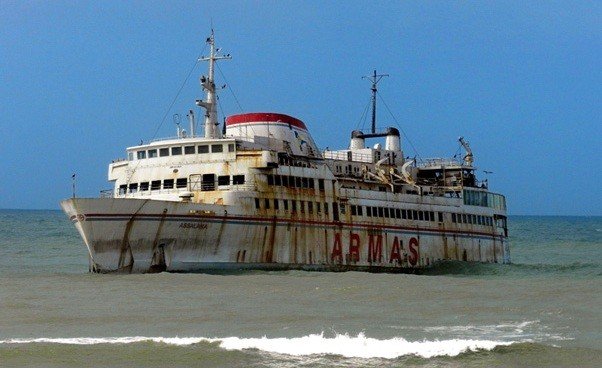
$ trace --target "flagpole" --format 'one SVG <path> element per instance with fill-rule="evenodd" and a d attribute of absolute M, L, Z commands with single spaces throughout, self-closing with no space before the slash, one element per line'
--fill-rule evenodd
<path fill-rule="evenodd" d="M 72 197 L 75 198 L 75 194 L 76 178 L 76 174 L 73 174 L 72 177 Z"/>

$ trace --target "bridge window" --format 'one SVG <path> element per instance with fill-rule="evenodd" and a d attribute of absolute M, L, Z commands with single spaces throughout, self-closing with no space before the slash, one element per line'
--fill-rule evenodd
<path fill-rule="evenodd" d="M 185 146 L 184 149 L 184 153 L 187 154 L 195 154 L 195 146 Z"/>
<path fill-rule="evenodd" d="M 187 186 L 187 178 L 178 178 L 176 182 L 176 188 L 186 188 Z"/>
<path fill-rule="evenodd" d="M 254 201 L 255 199 L 255 207 L 256 209 L 260 209 L 260 202 L 259 198 L 255 198 Z"/>
<path fill-rule="evenodd" d="M 119 194 L 122 195 L 126 194 L 127 190 L 127 185 L 125 184 L 119 186 Z"/>
<path fill-rule="evenodd" d="M 157 150 L 155 149 L 151 149 L 153 150 L 148 150 L 148 158 L 153 158 L 157 157 Z"/>
<path fill-rule="evenodd" d="M 223 186 L 229 185 L 230 183 L 230 176 L 228 175 L 224 175 L 226 176 L 218 176 L 218 185 Z"/>
<path fill-rule="evenodd" d="M 136 193 L 138 188 L 138 183 L 132 183 L 130 184 L 129 185 L 129 192 L 132 193 Z"/>
<path fill-rule="evenodd" d="M 234 152 L 234 144 L 228 144 L 228 151 L 230 152 Z"/>
<path fill-rule="evenodd" d="M 172 179 L 165 179 L 163 182 L 163 189 L 172 189 L 174 186 L 174 180 Z"/>
<path fill-rule="evenodd" d="M 274 208 L 275 210 L 279 210 L 279 201 L 278 199 L 274 199 Z"/>
<path fill-rule="evenodd" d="M 351 214 L 352 216 L 356 216 L 357 214 L 356 206 L 355 205 L 351 205 Z"/>
<path fill-rule="evenodd" d="M 211 152 L 214 153 L 219 153 L 223 152 L 223 145 L 219 144 L 213 144 L 215 145 L 211 145 Z"/>
<path fill-rule="evenodd" d="M 279 175 L 275 175 L 274 178 L 274 184 L 277 186 L 281 186 L 282 184 L 282 179 L 281 181 L 282 177 Z"/>
<path fill-rule="evenodd" d="M 308 209 L 308 213 L 312 214 L 313 212 L 313 202 L 308 201 L 307 204 Z"/>
<path fill-rule="evenodd" d="M 283 200 L 284 210 L 288 211 L 289 209 L 288 200 L 286 199 Z"/>
<path fill-rule="evenodd" d="M 324 183 L 324 179 L 318 179 L 318 188 L 320 191 L 324 191 L 325 187 Z"/>
<path fill-rule="evenodd" d="M 316 209 L 317 213 L 321 213 L 321 204 L 320 202 L 316 202 Z"/>
<path fill-rule="evenodd" d="M 454 213 L 451 214 L 452 222 L 455 223 L 456 223 L 456 214 Z"/>
<path fill-rule="evenodd" d="M 171 150 L 171 154 L 174 155 L 181 155 L 182 153 L 182 147 L 172 147 Z"/>
<path fill-rule="evenodd" d="M 160 148 L 159 151 L 159 155 L 160 157 L 164 157 L 169 156 L 169 149 L 167 148 Z"/>
<path fill-rule="evenodd" d="M 151 190 L 160 190 L 161 188 L 161 182 L 160 180 L 156 180 L 151 182 Z"/>
<path fill-rule="evenodd" d="M 201 154 L 209 153 L 209 146 L 207 145 L 199 145 L 198 148 L 198 153 Z"/>
<path fill-rule="evenodd" d="M 141 182 L 140 185 L 140 191 L 148 191 L 149 187 L 149 182 Z"/>
<path fill-rule="evenodd" d="M 358 206 L 357 208 L 357 212 L 358 216 L 363 216 L 363 206 Z"/>
<path fill-rule="evenodd" d="M 211 191 L 215 190 L 215 174 L 203 174 L 202 177 L 201 190 L 204 191 Z"/>
<path fill-rule="evenodd" d="M 137 151 L 137 159 L 145 159 L 146 157 L 146 151 Z"/>
<path fill-rule="evenodd" d="M 233 178 L 233 184 L 237 185 L 240 184 L 244 184 L 245 182 L 245 176 L 243 175 L 234 175 Z"/>
<path fill-rule="evenodd" d="M 270 203 L 269 199 L 265 198 L 267 199 L 264 199 L 265 209 L 270 209 Z"/>

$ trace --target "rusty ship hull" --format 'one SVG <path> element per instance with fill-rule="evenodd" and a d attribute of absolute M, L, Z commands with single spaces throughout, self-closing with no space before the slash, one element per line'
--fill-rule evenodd
<path fill-rule="evenodd" d="M 201 272 L 247 270 L 285 270 L 399 272 L 414 272 L 444 260 L 451 260 L 496 263 L 509 262 L 508 244 L 503 233 L 476 228 L 466 229 L 442 226 L 421 226 L 411 222 L 383 221 L 379 224 L 354 221 L 351 216 L 336 221 L 241 214 L 234 206 L 210 205 L 139 199 L 75 199 L 64 200 L 61 205 L 80 233 L 88 249 L 91 272 Z"/>

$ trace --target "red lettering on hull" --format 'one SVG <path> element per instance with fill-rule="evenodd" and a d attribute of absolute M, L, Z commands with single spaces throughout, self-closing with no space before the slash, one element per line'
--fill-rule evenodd
<path fill-rule="evenodd" d="M 400 243 L 398 238 L 397 235 L 394 239 L 392 247 L 390 256 L 389 263 L 393 263 L 395 262 L 400 265 L 402 261 L 400 247 Z"/>
<path fill-rule="evenodd" d="M 408 260 L 411 265 L 414 266 L 417 264 L 419 257 L 419 243 L 417 239 L 413 237 L 409 240 L 409 252 L 411 253 Z"/>
<path fill-rule="evenodd" d="M 335 259 L 340 263 L 342 262 L 342 258 L 343 252 L 342 254 L 341 234 L 339 233 L 335 233 L 334 236 L 334 244 L 333 249 L 331 255 L 331 261 L 335 261 Z"/>
<path fill-rule="evenodd" d="M 359 234 L 353 233 L 350 234 L 349 247 L 349 261 L 352 262 L 358 262 L 360 258 L 360 238 Z"/>
<path fill-rule="evenodd" d="M 373 263 L 371 262 L 382 263 L 382 235 L 369 235 L 368 259 L 368 262 Z"/>

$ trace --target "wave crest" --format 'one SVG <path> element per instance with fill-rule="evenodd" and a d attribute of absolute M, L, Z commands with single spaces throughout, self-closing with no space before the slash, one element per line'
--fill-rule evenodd
<path fill-rule="evenodd" d="M 387 339 L 379 339 L 367 337 L 362 333 L 355 336 L 344 334 L 338 334 L 333 337 L 325 337 L 323 333 L 290 338 L 270 338 L 266 337 L 254 338 L 227 337 L 223 338 L 189 337 L 121 337 L 97 338 L 93 337 L 65 338 L 10 339 L 0 341 L 0 344 L 12 344 L 45 343 L 79 345 L 112 344 L 128 344 L 146 342 L 162 343 L 171 345 L 186 346 L 205 342 L 210 343 L 218 343 L 220 347 L 226 350 L 236 350 L 255 349 L 266 352 L 295 356 L 318 355 L 338 355 L 350 358 L 375 358 L 394 359 L 402 356 L 413 355 L 425 358 L 440 356 L 456 356 L 465 352 L 481 350 L 491 350 L 498 346 L 508 346 L 515 342 L 486 340 L 468 340 L 462 339 L 409 341 L 399 337 Z"/>

